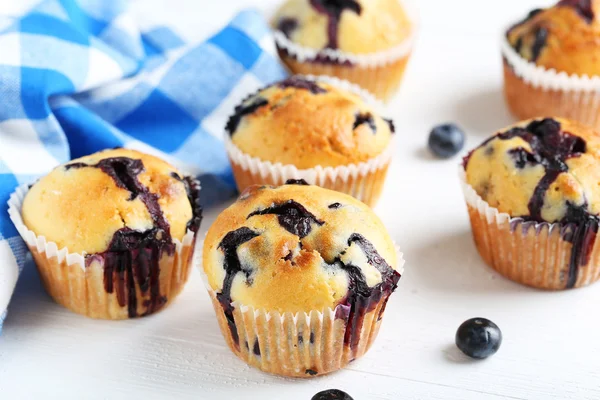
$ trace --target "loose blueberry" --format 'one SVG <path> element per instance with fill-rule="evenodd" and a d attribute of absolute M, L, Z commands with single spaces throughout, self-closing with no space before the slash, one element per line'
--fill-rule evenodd
<path fill-rule="evenodd" d="M 496 353 L 502 342 L 502 334 L 498 326 L 494 323 L 484 318 L 473 318 L 464 322 L 457 330 L 455 341 L 458 348 L 465 354 L 470 357 L 478 359 L 484 359 Z"/>
<path fill-rule="evenodd" d="M 340 390 L 336 389 L 331 389 L 320 392 L 313 396 L 311 400 L 354 400 L 351 396 L 344 392 Z"/>
<path fill-rule="evenodd" d="M 431 151 L 437 156 L 441 158 L 449 158 L 455 155 L 462 150 L 465 142 L 465 137 L 464 133 L 460 128 L 453 124 L 445 124 L 434 127 L 430 134 L 428 144 Z"/>

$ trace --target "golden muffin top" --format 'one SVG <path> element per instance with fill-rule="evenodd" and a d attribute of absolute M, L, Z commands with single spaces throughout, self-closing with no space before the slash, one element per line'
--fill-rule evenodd
<path fill-rule="evenodd" d="M 412 24 L 404 8 L 398 0 L 288 0 L 280 7 L 273 20 L 273 27 L 293 42 L 304 47 L 316 50 L 329 49 L 338 49 L 343 52 L 358 54 L 372 53 L 389 49 L 401 44 L 412 34 Z"/>
<path fill-rule="evenodd" d="M 381 118 L 372 106 L 365 103 L 358 95 L 341 89 L 327 83 L 309 80 L 300 76 L 294 76 L 263 89 L 244 100 L 241 105 L 237 106 L 234 115 L 230 117 L 226 127 L 233 143 L 243 152 L 253 157 L 274 163 L 291 164 L 300 169 L 307 169 L 320 165 L 324 167 L 346 165 L 366 161 L 383 153 L 390 143 L 394 130 L 392 121 Z"/>
<path fill-rule="evenodd" d="M 259 309 L 283 312 L 307 312 L 351 304 L 359 296 L 381 295 L 393 291 L 400 276 L 397 255 L 393 243 L 380 219 L 366 205 L 347 195 L 315 186 L 308 186 L 304 181 L 290 181 L 282 187 L 252 186 L 242 193 L 238 201 L 221 213 L 208 231 L 204 245 L 203 266 L 210 286 L 226 309 L 234 302 Z"/>
<path fill-rule="evenodd" d="M 507 37 L 510 44 L 523 58 L 545 68 L 576 75 L 600 75 L 600 0 L 561 0 L 552 8 L 534 10 L 522 21 L 510 28 L 507 33 Z"/>
<path fill-rule="evenodd" d="M 100 152 L 71 161 L 56 168 L 32 186 L 23 202 L 22 215 L 25 225 L 37 235 L 42 235 L 49 241 L 55 242 L 59 249 L 67 247 L 70 252 L 89 254 L 100 253 L 127 243 L 114 244 L 112 239 L 124 241 L 126 236 L 137 233 L 151 234 L 153 239 L 168 242 L 172 239 L 182 240 L 188 229 L 197 230 L 201 216 L 201 210 L 197 203 L 197 183 L 184 179 L 174 167 L 158 158 L 132 150 L 115 149 Z"/>
<path fill-rule="evenodd" d="M 494 136 L 486 141 L 465 159 L 466 180 L 489 205 L 513 217 L 522 217 L 527 220 L 542 222 L 581 222 L 600 215 L 600 137 L 597 132 L 578 123 L 563 119 L 547 119 L 522 122 Z"/>

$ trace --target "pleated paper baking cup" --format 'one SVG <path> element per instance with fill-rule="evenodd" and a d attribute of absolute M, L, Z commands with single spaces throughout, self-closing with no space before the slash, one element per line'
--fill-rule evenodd
<path fill-rule="evenodd" d="M 392 292 L 377 291 L 367 298 L 359 298 L 356 304 L 357 312 L 353 312 L 350 305 L 338 305 L 335 309 L 315 310 L 308 313 L 285 313 L 257 309 L 233 301 L 233 321 L 229 320 L 215 292 L 210 287 L 202 266 L 201 257 L 197 257 L 197 264 L 211 299 L 221 331 L 227 344 L 233 353 L 248 364 L 268 373 L 289 377 L 306 378 L 328 374 L 343 368 L 366 353 L 377 336 L 388 300 Z M 404 262 L 402 255 L 398 250 L 398 272 L 402 274 Z"/>
<path fill-rule="evenodd" d="M 276 186 L 282 185 L 289 179 L 304 179 L 308 183 L 348 194 L 372 207 L 376 204 L 381 194 L 389 166 L 391 162 L 395 146 L 395 134 L 385 150 L 377 156 L 364 162 L 334 167 L 326 167 L 318 166 L 308 169 L 300 169 L 290 164 L 274 163 L 262 160 L 245 153 L 234 144 L 228 134 L 224 136 L 224 142 L 232 167 L 237 186 L 240 192 L 255 184 L 264 184 Z M 335 86 L 358 95 L 379 113 L 383 110 L 384 105 L 366 91 L 355 84 L 332 77 L 323 77 L 305 76 L 304 78 L 328 83 Z"/>
<path fill-rule="evenodd" d="M 416 6 L 411 1 L 401 1 L 412 23 L 410 36 L 398 45 L 386 50 L 365 54 L 355 54 L 333 49 L 327 49 L 317 50 L 302 46 L 290 40 L 281 32 L 276 30 L 274 33 L 275 41 L 279 56 L 289 69 L 295 74 L 314 75 L 325 75 L 337 77 L 359 85 L 384 101 L 389 100 L 399 87 L 415 41 L 418 23 L 418 14 Z"/>
<path fill-rule="evenodd" d="M 591 221 L 583 224 L 535 222 L 513 217 L 492 207 L 479 196 L 472 186 L 467 183 L 464 170 L 461 165 L 459 173 L 461 184 L 468 209 L 474 240 L 479 253 L 486 263 L 505 277 L 522 284 L 542 289 L 559 290 L 582 287 L 597 281 L 600 277 L 600 240 L 597 235 L 599 223 Z"/>
<path fill-rule="evenodd" d="M 573 75 L 551 69 L 547 69 L 523 58 L 510 46 L 508 40 L 504 37 L 502 41 L 502 51 L 504 63 L 504 92 L 507 103 L 512 113 L 521 120 L 545 116 L 560 117 L 575 120 L 600 130 L 600 76 L 593 77 Z"/>
<path fill-rule="evenodd" d="M 147 275 L 148 283 L 139 285 L 140 273 L 130 265 L 122 264 L 120 270 L 108 271 L 105 267 L 105 259 L 109 257 L 133 260 L 130 252 L 108 252 L 86 256 L 86 254 L 69 252 L 67 247 L 59 249 L 55 242 L 47 241 L 44 236 L 39 236 L 25 226 L 21 214 L 23 201 L 29 189 L 27 184 L 17 188 L 8 201 L 10 218 L 31 252 L 40 274 L 41 279 L 48 293 L 59 304 L 76 313 L 94 318 L 116 320 L 148 315 L 165 307 L 180 293 L 188 279 L 191 270 L 196 234 L 189 229 L 181 241 L 173 238 L 173 252 L 163 251 L 158 261 L 158 274 L 153 276 L 151 267 Z M 136 249 L 131 252 L 148 251 L 149 257 L 156 256 L 152 249 Z"/>

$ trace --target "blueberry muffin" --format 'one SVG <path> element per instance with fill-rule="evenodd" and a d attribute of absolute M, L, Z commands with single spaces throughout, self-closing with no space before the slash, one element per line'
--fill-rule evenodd
<path fill-rule="evenodd" d="M 415 25 L 409 16 L 404 5 L 398 0 L 288 0 L 281 7 L 273 18 L 277 48 L 281 59 L 294 73 L 335 76 L 358 84 L 384 100 L 390 99 L 399 86 L 410 54 Z"/>
<path fill-rule="evenodd" d="M 505 95 L 509 107 L 514 115 L 521 119 L 533 118 L 543 115 L 551 115 L 577 120 L 593 127 L 600 128 L 600 62 L 600 0 L 561 0 L 553 7 L 546 9 L 537 9 L 530 12 L 525 19 L 514 25 L 507 31 L 503 49 L 504 61 Z"/>
<path fill-rule="evenodd" d="M 203 253 L 203 270 L 206 275 L 209 291 L 222 332 L 231 350 L 246 362 L 267 372 L 294 377 L 309 377 L 336 371 L 366 352 L 376 336 L 389 296 L 395 289 L 400 276 L 402 261 L 382 222 L 367 206 L 347 195 L 307 184 L 303 181 L 290 181 L 281 187 L 253 186 L 244 191 L 237 202 L 220 214 L 207 233 Z"/>
<path fill-rule="evenodd" d="M 508 278 L 535 287 L 558 290 L 584 286 L 600 278 L 600 257 L 596 240 L 600 210 L 600 137 L 596 131 L 571 120 L 547 118 L 520 123 L 491 137 L 467 156 L 464 161 L 465 193 L 476 245 L 485 261 Z"/>
<path fill-rule="evenodd" d="M 391 158 L 394 127 L 392 121 L 380 117 L 375 106 L 367 103 L 357 94 L 342 88 L 343 82 L 335 80 L 314 80 L 299 76 L 294 76 L 261 90 L 245 99 L 235 110 L 226 127 L 228 135 L 226 143 L 235 178 L 240 191 L 254 184 L 282 185 L 287 179 L 304 179 L 311 183 L 350 194 L 370 205 L 374 205 L 380 195 Z M 355 86 L 346 86 L 357 90 Z"/>
<path fill-rule="evenodd" d="M 101 152 L 75 160 L 58 167 L 34 184 L 24 197 L 20 214 L 25 228 L 24 237 L 30 248 L 47 291 L 60 304 L 75 312 L 95 318 L 114 319 L 125 319 L 151 314 L 161 309 L 178 295 L 188 278 L 193 251 L 194 239 L 201 220 L 201 209 L 198 204 L 199 182 L 184 176 L 172 166 L 158 158 L 131 150 L 116 149 Z"/>

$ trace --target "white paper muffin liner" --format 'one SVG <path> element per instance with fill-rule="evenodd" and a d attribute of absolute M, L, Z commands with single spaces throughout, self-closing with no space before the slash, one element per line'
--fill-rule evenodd
<path fill-rule="evenodd" d="M 381 154 L 364 162 L 334 167 L 326 167 L 318 166 L 308 169 L 300 169 L 290 164 L 274 163 L 253 157 L 239 149 L 232 141 L 229 135 L 224 135 L 224 144 L 231 162 L 238 187 L 240 191 L 254 184 L 266 184 L 277 186 L 284 184 L 288 179 L 304 179 L 307 183 L 346 193 L 371 206 L 375 205 L 380 195 L 388 168 L 395 149 L 395 134 L 392 134 L 390 142 Z M 379 113 L 384 109 L 383 104 L 365 90 L 354 84 L 332 77 L 326 77 L 302 76 L 307 79 L 325 82 L 358 95 Z"/>
<path fill-rule="evenodd" d="M 221 304 L 217 298 L 217 294 L 210 286 L 202 265 L 202 256 L 196 256 L 195 260 L 212 302 L 222 334 L 231 351 L 248 364 L 268 373 L 289 377 L 308 378 L 335 372 L 366 353 L 376 338 L 390 293 L 378 298 L 374 295 L 357 303 L 366 310 L 372 308 L 370 312 L 356 314 L 357 318 L 350 321 L 350 306 L 340 305 L 334 309 L 314 310 L 310 312 L 286 313 L 259 309 L 236 302 L 231 303 L 234 308 L 233 313 L 238 340 L 235 340 Z M 396 246 L 398 257 L 398 271 L 402 276 L 404 262 L 403 255 Z M 197 254 L 202 254 L 202 243 L 199 242 Z M 348 329 L 353 321 L 356 322 L 355 329 Z"/>
<path fill-rule="evenodd" d="M 21 214 L 22 205 L 30 185 L 21 185 L 11 195 L 8 202 L 10 218 L 31 252 L 40 273 L 41 278 L 47 291 L 55 301 L 74 312 L 94 318 L 105 319 L 128 319 L 128 306 L 119 306 L 116 290 L 109 294 L 104 288 L 104 258 L 99 257 L 86 265 L 86 253 L 71 253 L 66 246 L 60 249 L 56 243 L 48 240 L 43 236 L 37 235 L 24 224 Z M 164 254 L 159 261 L 160 275 L 160 294 L 168 299 L 163 308 L 181 291 L 190 274 L 195 241 L 195 233 L 189 229 L 182 240 L 172 239 L 176 249 L 173 255 Z M 146 293 L 142 293 L 136 283 L 138 311 L 144 309 L 141 305 L 148 297 Z"/>
<path fill-rule="evenodd" d="M 600 277 L 600 235 L 593 235 L 594 226 L 584 225 L 525 221 L 521 218 L 515 218 L 492 207 L 478 195 L 474 188 L 467 183 L 464 169 L 461 164 L 459 168 L 459 178 L 468 210 L 475 243 L 478 250 L 485 262 L 505 277 L 522 284 L 542 289 L 558 290 L 581 287 L 597 281 Z M 588 233 L 592 233 L 587 261 L 582 262 L 580 257 L 576 258 L 577 265 L 576 278 L 569 286 L 569 275 L 573 244 L 565 238 L 583 234 L 586 238 Z"/>
<path fill-rule="evenodd" d="M 506 100 L 511 110 L 519 119 L 526 119 L 547 116 L 569 118 L 600 129 L 600 76 L 576 75 L 545 68 L 525 59 L 511 47 L 506 37 L 504 35 L 501 44 L 502 55 L 506 63 L 504 68 Z"/>

